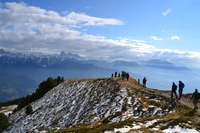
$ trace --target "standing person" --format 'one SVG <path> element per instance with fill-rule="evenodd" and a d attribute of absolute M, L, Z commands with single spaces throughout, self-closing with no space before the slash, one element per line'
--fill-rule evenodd
<path fill-rule="evenodd" d="M 179 81 L 179 91 L 178 89 L 179 95 L 180 100 L 182 96 L 183 89 L 185 86 L 183 82 L 181 81 Z"/>
<path fill-rule="evenodd" d="M 145 76 L 143 79 L 143 87 L 146 87 L 146 84 L 147 80 Z"/>
<path fill-rule="evenodd" d="M 194 107 L 194 111 L 197 111 L 198 109 L 198 104 L 197 106 L 198 102 L 198 101 L 200 97 L 199 96 L 200 94 L 199 94 L 197 89 L 195 89 L 195 91 L 192 96 L 193 103 Z"/>
<path fill-rule="evenodd" d="M 176 93 L 177 87 L 177 86 L 173 81 L 172 85 L 171 98 L 172 100 L 173 97 L 173 93 L 176 97 L 177 100 L 178 97 Z"/>
<path fill-rule="evenodd" d="M 125 72 L 123 70 L 121 76 L 122 76 L 122 80 L 124 80 L 125 74 Z"/>
<path fill-rule="evenodd" d="M 138 85 L 140 85 L 140 79 L 138 77 Z"/>
<path fill-rule="evenodd" d="M 118 73 L 118 77 L 120 77 L 120 73 Z"/>
<path fill-rule="evenodd" d="M 129 77 L 129 73 L 126 73 L 126 76 L 128 82 Z"/>
<path fill-rule="evenodd" d="M 117 77 L 117 71 L 116 71 L 114 76 Z"/>

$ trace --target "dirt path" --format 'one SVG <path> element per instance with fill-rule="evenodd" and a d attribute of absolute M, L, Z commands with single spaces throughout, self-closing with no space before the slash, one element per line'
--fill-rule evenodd
<path fill-rule="evenodd" d="M 179 101 L 178 99 L 179 104 L 180 102 L 181 104 L 193 109 L 194 107 L 193 103 L 191 98 L 187 98 L 183 96 Z M 171 92 L 169 91 L 160 91 L 162 92 L 161 95 L 169 98 L 171 97 Z M 200 104 L 198 103 L 199 110 L 197 110 L 197 114 L 199 114 L 200 116 Z"/>
<path fill-rule="evenodd" d="M 142 84 L 140 84 L 138 85 L 137 81 L 135 79 L 131 78 L 130 77 L 128 81 L 126 80 L 122 80 L 122 79 L 118 77 L 114 77 L 113 80 L 115 80 L 121 85 L 126 88 L 130 88 L 136 91 L 139 90 L 146 92 L 150 92 L 156 94 L 161 95 L 170 99 L 171 97 L 171 92 L 170 90 L 166 91 L 168 90 L 161 90 L 150 88 L 146 88 L 142 87 Z M 178 100 L 178 102 L 192 109 L 194 108 L 194 106 L 192 102 L 192 99 L 188 98 L 187 98 L 183 96 L 182 99 Z M 198 105 L 199 109 L 198 108 L 197 114 L 200 115 L 200 102 Z"/>

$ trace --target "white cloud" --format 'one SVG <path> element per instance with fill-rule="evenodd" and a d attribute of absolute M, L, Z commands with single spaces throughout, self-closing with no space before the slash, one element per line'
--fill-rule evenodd
<path fill-rule="evenodd" d="M 67 14 L 63 16 L 58 13 L 54 11 L 49 11 L 37 7 L 29 6 L 23 3 L 5 3 L 0 10 L 0 47 L 7 50 L 18 51 L 35 52 L 54 53 L 58 53 L 61 51 L 71 52 L 76 53 L 90 59 L 107 59 L 111 60 L 118 59 L 123 59 L 133 61 L 141 59 L 163 58 L 168 60 L 181 61 L 181 59 L 185 61 L 198 60 L 199 62 L 200 52 L 190 52 L 180 51 L 168 49 L 159 49 L 145 41 L 136 39 L 130 38 L 119 37 L 118 39 L 110 39 L 103 36 L 98 36 L 81 32 L 86 27 L 93 26 L 116 25 L 121 25 L 124 23 L 119 20 L 111 18 L 100 18 L 87 15 L 83 13 L 78 13 L 72 12 Z M 151 36 L 151 39 L 157 40 L 161 40 L 163 39 L 156 36 Z M 177 36 L 173 36 L 171 39 L 176 40 L 181 39 Z"/>
<path fill-rule="evenodd" d="M 180 37 L 176 35 L 175 36 L 171 36 L 171 40 L 180 40 Z"/>
<path fill-rule="evenodd" d="M 57 23 L 55 24 L 60 24 L 68 26 L 68 27 L 73 25 L 74 26 L 95 26 L 114 25 L 121 25 L 124 23 L 121 21 L 116 19 L 110 18 L 99 18 L 86 15 L 87 14 L 71 12 L 65 15 L 66 16 L 61 16 L 61 15 L 54 11 L 49 11 L 37 7 L 29 6 L 23 3 L 6 3 L 3 8 L 0 9 L 0 13 L 1 17 L 3 20 L 1 20 L 3 25 L 14 25 L 19 24 L 17 25 L 30 24 L 44 24 L 48 23 L 52 24 Z"/>
<path fill-rule="evenodd" d="M 87 15 L 83 13 L 79 13 L 71 12 L 63 16 L 58 13 L 54 11 L 50 11 L 36 7 L 30 6 L 24 3 L 18 3 L 12 2 L 14 3 L 7 3 L 3 4 L 2 8 L 0 8 L 0 17 L 1 15 L 0 24 L 0 47 L 15 50 L 13 49 L 24 51 L 34 50 L 38 49 L 38 51 L 49 52 L 58 52 L 62 50 L 60 49 L 73 50 L 79 52 L 87 51 L 87 49 L 91 49 L 93 47 L 98 47 L 105 44 L 100 44 L 103 40 L 107 42 L 109 41 L 102 38 L 105 38 L 103 37 L 84 34 L 81 32 L 83 27 L 95 26 L 116 25 L 121 25 L 124 23 L 119 20 L 111 18 L 100 18 Z"/>
<path fill-rule="evenodd" d="M 156 37 L 158 36 L 151 36 L 150 38 L 154 40 L 159 41 L 164 40 L 161 38 Z"/>
<path fill-rule="evenodd" d="M 75 25 L 80 24 L 86 26 L 96 26 L 111 25 L 122 25 L 123 23 L 122 21 L 115 19 L 110 19 L 102 18 L 92 17 L 82 13 L 78 13 L 73 12 L 69 13 L 66 17 L 66 19 L 73 21 Z"/>
<path fill-rule="evenodd" d="M 170 12 L 171 13 L 172 10 L 170 9 L 168 9 L 162 13 L 163 16 L 167 16 Z"/>

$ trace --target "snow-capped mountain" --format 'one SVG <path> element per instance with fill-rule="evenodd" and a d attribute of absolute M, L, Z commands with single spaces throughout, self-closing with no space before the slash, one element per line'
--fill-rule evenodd
<path fill-rule="evenodd" d="M 161 131 L 164 129 L 170 128 L 173 126 L 180 126 L 190 128 L 186 131 L 194 130 L 198 133 L 198 125 L 194 126 L 193 117 L 191 120 L 185 110 L 184 113 L 186 120 L 181 117 L 183 109 L 189 110 L 188 108 L 184 107 L 181 102 L 177 107 L 176 103 L 170 101 L 169 96 L 170 92 L 144 88 L 133 79 L 129 79 L 129 81 L 123 80 L 120 78 L 107 78 L 103 79 L 92 79 L 72 80 L 68 80 L 54 88 L 40 99 L 32 103 L 33 113 L 30 115 L 26 115 L 24 108 L 17 112 L 16 112 L 9 117 L 11 125 L 3 133 L 12 132 L 43 132 L 50 131 L 81 132 L 79 131 L 75 131 L 81 128 L 85 128 L 84 133 L 95 129 L 101 127 L 99 132 L 113 133 L 119 128 L 126 128 L 126 131 L 135 130 L 148 131 Z M 106 128 L 104 124 L 113 125 Z M 122 126 L 118 124 L 123 123 Z M 78 126 L 77 129 L 74 127 Z"/>
<path fill-rule="evenodd" d="M 38 53 L 39 54 L 31 53 L 15 53 L 7 52 L 2 49 L 0 51 L 0 66 L 11 66 L 18 67 L 16 66 L 25 67 L 31 67 L 29 66 L 36 67 L 48 67 L 61 65 L 65 65 L 65 63 L 72 62 L 77 62 L 81 60 L 83 60 L 83 58 L 82 58 L 76 54 L 68 53 L 67 53 L 63 51 L 59 54 L 50 55 Z"/>

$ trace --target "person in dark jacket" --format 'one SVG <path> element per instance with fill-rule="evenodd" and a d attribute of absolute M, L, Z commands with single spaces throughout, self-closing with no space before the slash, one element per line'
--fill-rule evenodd
<path fill-rule="evenodd" d="M 183 82 L 181 81 L 179 81 L 179 91 L 178 89 L 179 95 L 180 100 L 182 96 L 183 89 L 185 86 Z"/>
<path fill-rule="evenodd" d="M 117 77 L 117 72 L 116 70 L 114 77 Z"/>
<path fill-rule="evenodd" d="M 146 84 L 147 80 L 145 76 L 143 79 L 143 87 L 146 87 Z"/>
<path fill-rule="evenodd" d="M 193 103 L 194 107 L 194 111 L 197 111 L 198 110 L 198 106 L 197 103 L 198 105 L 199 96 L 200 94 L 199 94 L 197 89 L 195 89 L 195 91 L 192 96 Z"/>
<path fill-rule="evenodd" d="M 128 82 L 129 77 L 129 73 L 126 73 L 126 76 Z"/>
<path fill-rule="evenodd" d="M 125 76 L 125 72 L 123 71 L 122 70 L 121 77 L 122 75 L 122 80 L 124 80 Z"/>
<path fill-rule="evenodd" d="M 177 86 L 173 81 L 172 85 L 171 98 L 172 100 L 173 98 L 173 93 L 176 97 L 177 100 L 178 97 L 176 92 L 177 88 Z"/>

